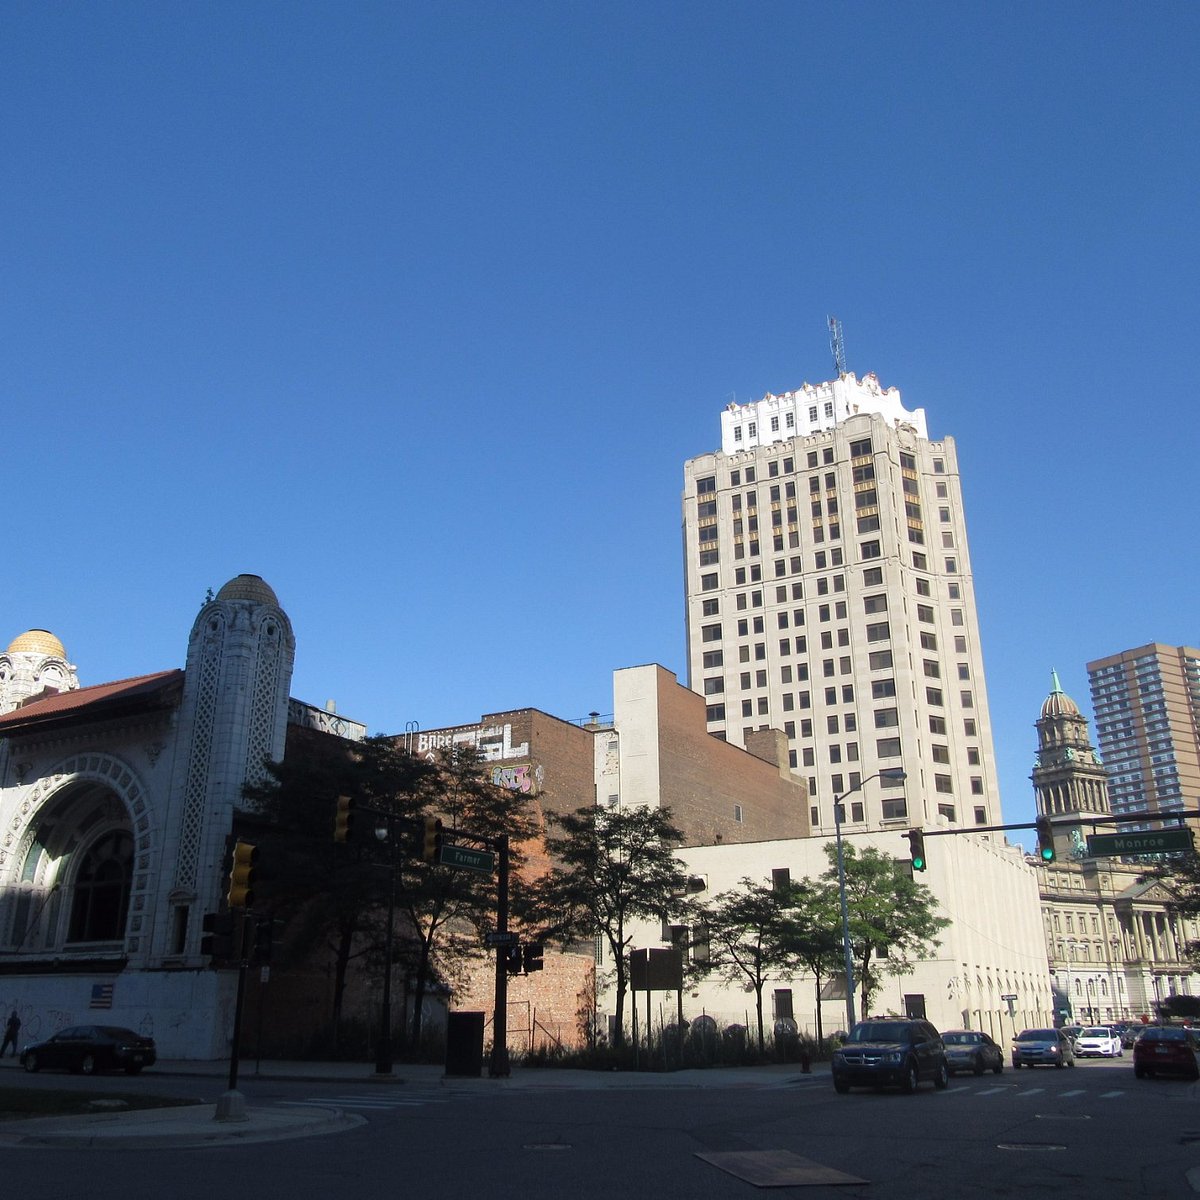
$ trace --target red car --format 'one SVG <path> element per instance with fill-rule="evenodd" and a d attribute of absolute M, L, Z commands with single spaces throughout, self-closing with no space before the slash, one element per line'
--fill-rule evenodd
<path fill-rule="evenodd" d="M 1180 1074 L 1192 1080 L 1200 1080 L 1200 1064 L 1197 1059 L 1195 1043 L 1189 1030 L 1179 1027 L 1161 1026 L 1149 1026 L 1144 1029 L 1133 1046 L 1133 1064 L 1136 1078 L 1152 1077 L 1160 1073 Z"/>

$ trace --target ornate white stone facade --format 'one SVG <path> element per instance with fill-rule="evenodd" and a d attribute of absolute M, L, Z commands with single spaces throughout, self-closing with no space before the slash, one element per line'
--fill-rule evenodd
<path fill-rule="evenodd" d="M 211 969 L 199 951 L 202 914 L 219 908 L 226 846 L 245 784 L 261 775 L 264 760 L 283 756 L 295 642 L 290 622 L 268 584 L 243 574 L 204 603 L 192 627 L 185 669 L 82 688 L 57 639 L 41 630 L 20 636 L 0 660 L 0 952 L 0 1007 L 20 1012 L 28 1040 L 89 1018 L 145 1031 L 155 1037 L 162 1057 L 211 1058 L 225 1054 L 235 977 Z"/>

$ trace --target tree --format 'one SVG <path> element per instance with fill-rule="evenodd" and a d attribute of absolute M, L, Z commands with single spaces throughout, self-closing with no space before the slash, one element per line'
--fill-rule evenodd
<path fill-rule="evenodd" d="M 376 949 L 381 941 L 380 909 L 388 880 L 383 855 L 387 849 L 377 839 L 365 813 L 358 816 L 353 838 L 344 846 L 334 845 L 333 832 L 337 796 L 351 796 L 363 807 L 378 808 L 415 823 L 423 805 L 422 794 L 436 772 L 433 765 L 409 755 L 390 738 L 374 737 L 357 743 L 312 731 L 292 730 L 283 762 L 267 762 L 264 781 L 246 786 L 245 797 L 261 827 L 257 833 L 266 880 L 263 888 L 275 917 L 288 923 L 291 956 L 300 957 L 323 945 L 332 954 L 334 983 L 330 1023 L 336 1040 L 350 961 Z"/>
<path fill-rule="evenodd" d="M 636 919 L 666 917 L 686 910 L 684 866 L 673 854 L 684 835 L 670 823 L 670 810 L 646 808 L 606 808 L 586 806 L 573 812 L 549 817 L 558 832 L 547 836 L 547 848 L 555 866 L 531 888 L 532 913 L 547 935 L 562 942 L 603 938 L 614 965 L 616 992 L 616 1025 L 614 1045 L 624 1045 L 624 1007 L 628 984 L 629 925 Z"/>
<path fill-rule="evenodd" d="M 492 923 L 497 909 L 497 877 L 494 872 L 488 876 L 426 863 L 414 857 L 401 862 L 401 905 L 415 938 L 413 1047 L 420 1043 L 424 999 L 429 982 L 436 975 L 452 977 L 468 959 L 481 960 L 482 931 Z M 524 862 L 524 845 L 538 833 L 528 794 L 498 785 L 486 777 L 484 759 L 473 746 L 456 746 L 445 751 L 435 759 L 436 770 L 426 789 L 427 810 L 441 816 L 445 824 L 444 838 L 493 849 L 499 836 L 508 837 L 510 909 L 518 918 L 526 908 L 519 870 Z"/>
<path fill-rule="evenodd" d="M 717 895 L 703 911 L 709 945 L 709 966 L 728 982 L 747 984 L 755 993 L 759 1051 L 764 1049 L 763 987 L 769 977 L 786 971 L 797 962 L 796 948 L 801 930 L 793 919 L 792 911 L 800 902 L 803 886 L 798 884 L 777 885 L 761 883 L 744 876 L 735 888 Z"/>
<path fill-rule="evenodd" d="M 813 881 L 802 888 L 797 894 L 790 914 L 792 923 L 792 950 L 796 961 L 814 975 L 816 1022 L 816 1035 L 819 1042 L 823 1037 L 822 987 L 824 979 L 843 970 L 843 956 L 840 929 L 840 914 L 837 889 L 822 881 Z"/>
<path fill-rule="evenodd" d="M 277 914 L 293 922 L 290 932 L 298 953 L 325 942 L 334 958 L 333 1026 L 336 1038 L 350 961 L 367 954 L 387 971 L 404 962 L 415 986 L 411 1046 L 420 1045 L 424 999 L 432 983 L 455 976 L 471 956 L 481 957 L 479 930 L 496 910 L 496 878 L 422 862 L 418 842 L 425 815 L 442 817 L 448 838 L 491 843 L 503 832 L 515 846 L 511 858 L 520 866 L 522 843 L 536 833 L 528 796 L 497 786 L 484 777 L 482 758 L 472 747 L 457 747 L 434 759 L 415 758 L 396 738 L 377 736 L 357 743 L 312 733 L 290 739 L 284 762 L 267 764 L 268 779 L 246 789 L 246 797 L 263 823 L 264 859 L 272 864 L 271 894 Z M 332 840 L 336 799 L 343 794 L 357 800 L 354 834 L 344 846 Z M 393 937 L 392 963 L 384 963 L 389 889 L 404 923 L 400 937 Z"/>
<path fill-rule="evenodd" d="M 861 991 L 860 1019 L 868 1018 L 871 1001 L 884 977 L 908 974 L 915 959 L 929 956 L 937 944 L 936 935 L 951 923 L 935 913 L 936 901 L 929 889 L 913 878 L 907 864 L 901 864 L 884 852 L 869 846 L 858 851 L 852 844 L 842 843 L 851 949 Z M 831 865 L 821 878 L 837 887 L 837 845 L 830 843 L 824 848 Z"/>

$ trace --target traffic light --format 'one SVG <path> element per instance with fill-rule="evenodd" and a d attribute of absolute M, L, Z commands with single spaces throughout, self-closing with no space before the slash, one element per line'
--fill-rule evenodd
<path fill-rule="evenodd" d="M 544 965 L 543 960 L 543 946 L 539 943 L 525 945 L 522 949 L 522 960 L 525 973 L 530 973 L 542 970 Z"/>
<path fill-rule="evenodd" d="M 258 851 L 254 845 L 238 840 L 234 846 L 227 897 L 227 902 L 230 908 L 244 908 L 252 906 L 254 899 L 253 885 L 256 874 L 255 864 L 258 857 Z"/>
<path fill-rule="evenodd" d="M 925 852 L 923 831 L 919 829 L 914 829 L 903 834 L 910 842 L 910 855 L 912 868 L 914 872 L 926 870 L 927 862 Z"/>
<path fill-rule="evenodd" d="M 523 962 L 522 946 L 518 945 L 514 945 L 505 948 L 506 964 L 506 970 L 508 974 L 517 974 L 521 973 Z"/>
<path fill-rule="evenodd" d="M 1053 862 L 1056 858 L 1052 825 L 1048 816 L 1041 815 L 1036 818 L 1035 825 L 1038 841 L 1038 851 L 1040 860 L 1045 863 Z"/>
<path fill-rule="evenodd" d="M 425 817 L 423 823 L 423 837 L 421 851 L 421 858 L 426 862 L 432 863 L 437 862 L 442 844 L 442 836 L 443 824 L 441 820 L 433 817 Z"/>
<path fill-rule="evenodd" d="M 334 841 L 343 843 L 349 840 L 352 833 L 354 821 L 354 811 L 358 802 L 353 798 L 345 795 L 337 797 L 334 831 Z"/>
<path fill-rule="evenodd" d="M 232 913 L 216 913 L 210 912 L 204 914 L 202 920 L 202 936 L 200 944 L 201 953 L 216 960 L 229 960 L 235 957 L 234 935 L 235 921 Z"/>

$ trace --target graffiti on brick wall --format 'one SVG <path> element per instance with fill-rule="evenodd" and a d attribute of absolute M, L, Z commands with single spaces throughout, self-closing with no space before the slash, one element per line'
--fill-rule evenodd
<path fill-rule="evenodd" d="M 513 746 L 511 725 L 478 725 L 443 731 L 417 733 L 417 753 L 428 756 L 435 751 L 468 744 L 477 748 L 486 762 L 527 757 L 529 748 L 528 742 Z"/>
<path fill-rule="evenodd" d="M 507 767 L 494 767 L 492 771 L 492 781 L 494 785 L 528 794 L 540 789 L 543 770 L 539 765 L 536 769 L 528 765 Z"/>

